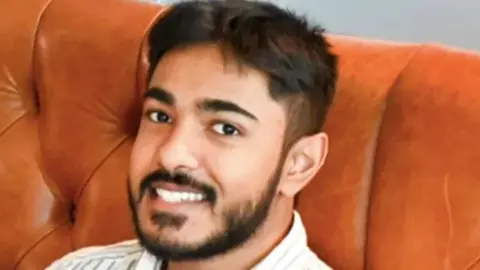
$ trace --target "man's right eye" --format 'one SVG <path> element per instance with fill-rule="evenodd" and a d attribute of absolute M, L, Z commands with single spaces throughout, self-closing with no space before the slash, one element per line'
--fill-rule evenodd
<path fill-rule="evenodd" d="M 147 111 L 147 116 L 150 121 L 157 123 L 171 123 L 172 121 L 171 117 L 164 113 L 160 111 L 149 111 L 148 113 Z"/>

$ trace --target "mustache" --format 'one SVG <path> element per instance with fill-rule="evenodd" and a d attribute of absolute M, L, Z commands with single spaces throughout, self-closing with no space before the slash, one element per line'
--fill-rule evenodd
<path fill-rule="evenodd" d="M 190 175 L 182 172 L 174 173 L 173 174 L 163 169 L 159 169 L 149 174 L 141 181 L 140 186 L 139 195 L 139 201 L 143 198 L 148 191 L 152 189 L 154 184 L 158 182 L 167 182 L 182 186 L 190 187 L 199 191 L 205 195 L 206 201 L 210 202 L 213 204 L 215 203 L 217 198 L 215 189 L 210 185 L 201 182 L 196 179 Z"/>

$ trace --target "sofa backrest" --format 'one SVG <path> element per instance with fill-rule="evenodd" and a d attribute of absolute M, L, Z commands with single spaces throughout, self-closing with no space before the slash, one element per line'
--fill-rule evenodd
<path fill-rule="evenodd" d="M 112 242 L 133 237 L 126 196 L 126 177 L 130 146 L 133 140 L 138 110 L 140 89 L 136 76 L 142 76 L 140 66 L 147 62 L 142 54 L 143 38 L 150 24 L 161 14 L 163 9 L 158 5 L 121 0 L 101 1 L 35 0 L 29 1 L 4 0 L 0 4 L 0 52 L 0 178 L 3 184 L 0 188 L 0 213 L 7 218 L 0 219 L 0 269 L 42 269 L 55 259 L 72 250 L 88 245 Z"/>
<path fill-rule="evenodd" d="M 414 45 L 362 40 L 335 36 L 332 41 L 340 57 L 340 79 L 337 98 L 325 126 L 331 140 L 330 152 L 325 165 L 311 184 L 302 194 L 300 208 L 308 227 L 311 246 L 337 269 L 480 269 L 480 169 L 477 164 L 480 160 L 480 85 L 480 54 L 434 44 Z"/>
<path fill-rule="evenodd" d="M 478 196 L 480 189 L 480 146 L 476 143 L 480 137 L 480 56 L 474 53 L 433 45 L 400 44 L 330 35 L 329 39 L 340 58 L 340 78 L 335 101 L 325 127 L 331 139 L 330 153 L 325 166 L 300 196 L 299 208 L 308 230 L 310 245 L 319 256 L 336 269 L 479 269 L 480 239 L 480 206 Z M 86 246 L 111 243 L 134 237 L 127 203 L 126 180 L 130 149 L 134 140 L 140 112 L 140 98 L 145 87 L 147 63 L 144 39 L 151 24 L 168 10 L 156 4 L 124 0 L 28 0 L 3 0 L 0 4 L 0 203 L 0 212 L 4 218 L 0 220 L 0 269 L 42 269 L 52 261 L 70 251 Z"/>

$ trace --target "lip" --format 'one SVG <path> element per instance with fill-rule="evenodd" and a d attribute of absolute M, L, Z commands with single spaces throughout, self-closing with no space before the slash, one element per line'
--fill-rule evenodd
<path fill-rule="evenodd" d="M 199 193 L 203 194 L 203 192 L 197 189 L 187 186 L 183 186 L 168 182 L 162 181 L 163 182 L 158 182 L 152 185 L 153 190 L 154 189 L 159 188 L 166 190 L 177 192 L 182 192 Z"/>
<path fill-rule="evenodd" d="M 163 200 L 160 196 L 158 196 L 155 189 L 160 186 L 155 185 L 155 187 L 150 188 L 148 192 L 148 196 L 146 196 L 146 202 L 149 208 L 155 211 L 163 212 L 180 213 L 186 214 L 186 213 L 194 211 L 200 208 L 204 208 L 209 207 L 210 204 L 206 200 L 196 201 L 186 201 L 178 202 L 174 203 Z M 189 192 L 182 187 L 182 189 L 178 191 Z M 193 193 L 199 193 L 199 191 L 194 189 Z M 174 190 L 168 189 L 172 191 L 176 191 L 178 190 Z M 173 185 L 178 187 L 177 185 L 173 184 Z M 164 188 L 162 184 L 162 189 Z"/>

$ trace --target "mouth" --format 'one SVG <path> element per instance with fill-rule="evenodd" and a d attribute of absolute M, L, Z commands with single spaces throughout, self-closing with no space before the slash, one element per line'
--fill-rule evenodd
<path fill-rule="evenodd" d="M 150 197 L 153 201 L 157 202 L 157 208 L 165 208 L 166 206 L 170 206 L 184 204 L 196 204 L 203 203 L 207 201 L 207 195 L 203 192 L 197 189 L 192 188 L 187 186 L 182 186 L 172 183 L 164 182 L 154 184 L 149 190 Z"/>
<path fill-rule="evenodd" d="M 160 198 L 166 202 L 172 203 L 191 202 L 199 202 L 205 200 L 205 195 L 200 193 L 189 192 L 177 191 L 172 191 L 165 189 L 160 188 L 156 188 L 155 191 L 156 195 Z"/>

